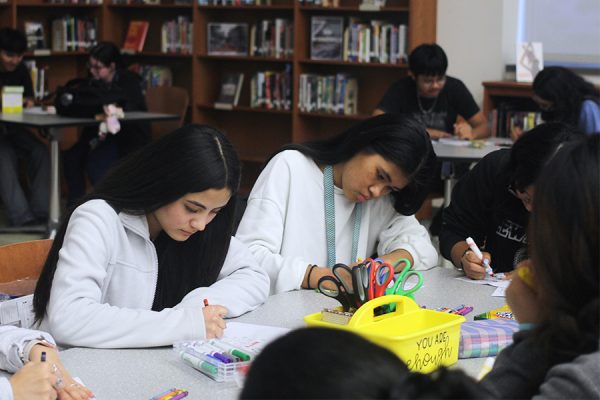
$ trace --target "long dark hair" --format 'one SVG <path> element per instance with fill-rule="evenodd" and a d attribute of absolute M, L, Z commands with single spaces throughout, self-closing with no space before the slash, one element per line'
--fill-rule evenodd
<path fill-rule="evenodd" d="M 558 147 L 563 143 L 580 134 L 573 126 L 558 122 L 550 122 L 541 124 L 527 132 L 516 142 L 511 150 L 510 159 L 510 181 L 514 188 L 520 191 L 524 191 L 529 186 L 533 184 L 545 166 L 548 161 L 555 153 Z"/>
<path fill-rule="evenodd" d="M 557 66 L 555 67 L 546 67 L 536 75 L 533 84 L 534 93 L 542 99 L 552 102 L 553 106 L 552 110 L 542 112 L 543 119 L 547 121 L 561 121 L 578 127 L 583 100 L 592 100 L 600 104 L 600 92 L 592 83 L 587 81 L 577 74 L 566 68 Z"/>
<path fill-rule="evenodd" d="M 600 135 L 593 135 L 575 142 L 564 145 L 547 165 L 537 181 L 529 229 L 530 249 L 537 288 L 543 307 L 542 314 L 543 323 L 534 333 L 546 348 L 552 364 L 570 361 L 579 355 L 596 351 L 598 346 L 600 309 L 599 305 L 600 277 Z"/>
<path fill-rule="evenodd" d="M 160 138 L 132 154 L 115 166 L 97 186 L 93 192 L 85 197 L 67 213 L 59 229 L 35 289 L 34 306 L 36 320 L 40 322 L 44 318 L 59 257 L 58 253 L 63 245 L 65 234 L 71 215 L 77 206 L 93 199 L 103 199 L 118 212 L 136 215 L 145 215 L 175 201 L 188 193 L 196 193 L 211 189 L 228 188 L 232 193 L 231 199 L 204 231 L 196 233 L 183 242 L 177 242 L 163 232 L 154 240 L 159 260 L 158 280 L 153 311 L 176 305 L 190 291 L 201 286 L 207 286 L 215 282 L 222 267 L 232 235 L 237 193 L 240 180 L 240 164 L 232 145 L 220 131 L 205 125 L 188 125 Z"/>
<path fill-rule="evenodd" d="M 292 144 L 284 146 L 280 150 L 297 150 L 310 157 L 319 164 L 331 165 L 348 160 L 359 153 L 378 154 L 388 161 L 396 164 L 409 180 L 409 184 L 400 191 L 391 193 L 394 199 L 394 208 L 402 215 L 412 215 L 417 211 L 427 196 L 433 174 L 436 158 L 431 142 L 424 125 L 410 117 L 391 114 L 383 114 L 361 122 L 332 138 L 303 144 Z"/>

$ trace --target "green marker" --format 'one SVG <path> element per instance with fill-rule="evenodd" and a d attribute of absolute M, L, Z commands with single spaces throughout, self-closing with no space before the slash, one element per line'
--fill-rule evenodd
<path fill-rule="evenodd" d="M 232 349 L 231 352 L 231 354 L 239 358 L 243 361 L 248 361 L 250 360 L 250 356 L 236 349 Z"/>

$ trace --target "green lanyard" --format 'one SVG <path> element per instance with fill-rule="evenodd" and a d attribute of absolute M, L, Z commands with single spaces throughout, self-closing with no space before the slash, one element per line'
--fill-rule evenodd
<path fill-rule="evenodd" d="M 325 166 L 324 171 L 324 203 L 326 231 L 327 255 L 327 266 L 331 267 L 336 264 L 335 231 L 335 212 L 334 193 L 333 170 L 333 166 Z M 362 203 L 357 203 L 354 208 L 353 212 L 354 224 L 350 263 L 354 263 L 357 259 L 358 243 L 360 231 L 362 208 Z"/>

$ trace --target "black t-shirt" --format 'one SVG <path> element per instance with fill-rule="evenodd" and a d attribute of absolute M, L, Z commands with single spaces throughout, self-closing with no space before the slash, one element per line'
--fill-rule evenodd
<path fill-rule="evenodd" d="M 444 209 L 442 228 L 440 234 L 440 251 L 445 258 L 450 259 L 451 249 L 457 242 L 462 241 L 471 236 L 477 244 L 490 253 L 492 258 L 491 266 L 495 272 L 505 272 L 513 270 L 517 263 L 526 257 L 528 213 L 521 201 L 508 192 L 510 177 L 510 149 L 502 149 L 486 155 L 477 165 L 458 181 L 453 190 L 450 205 Z"/>
<path fill-rule="evenodd" d="M 26 98 L 33 98 L 34 95 L 32 82 L 29 70 L 27 68 L 24 63 L 20 63 L 14 71 L 10 72 L 0 71 L 0 87 L 9 86 L 24 86 L 24 91 L 23 96 Z"/>
<path fill-rule="evenodd" d="M 406 77 L 393 84 L 387 91 L 377 107 L 386 113 L 407 114 L 411 115 L 422 121 L 427 127 L 444 131 L 449 133 L 453 133 L 453 126 L 458 114 L 467 120 L 474 116 L 479 110 L 475 100 L 462 81 L 447 75 L 445 86 L 435 99 L 420 97 L 421 108 L 419 105 L 415 80 L 411 77 Z"/>

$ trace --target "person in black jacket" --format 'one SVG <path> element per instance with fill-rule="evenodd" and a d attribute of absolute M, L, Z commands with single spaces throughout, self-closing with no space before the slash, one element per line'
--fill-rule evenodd
<path fill-rule="evenodd" d="M 85 193 L 85 173 L 89 177 L 91 184 L 95 185 L 119 159 L 148 143 L 151 138 L 148 123 L 121 123 L 121 130 L 115 135 L 109 134 L 105 137 L 99 137 L 97 127 L 84 129 L 77 143 L 63 154 L 64 172 L 68 187 L 68 203 L 72 204 Z M 108 90 L 120 92 L 124 99 L 123 111 L 147 111 L 141 77 L 137 74 L 126 69 L 118 47 L 110 42 L 100 42 L 90 50 L 88 67 L 91 75 L 90 79 L 97 80 L 96 84 L 106 85 Z"/>
<path fill-rule="evenodd" d="M 443 256 L 451 261 L 458 268 L 462 268 L 467 276 L 473 279 L 482 279 L 486 276 L 484 264 L 469 248 L 465 239 L 470 236 L 482 250 L 484 259 L 488 260 L 494 272 L 511 272 L 519 262 L 527 258 L 527 225 L 534 194 L 535 181 L 546 164 L 563 142 L 578 133 L 575 129 L 561 123 L 545 123 L 525 133 L 514 145 L 512 149 L 503 149 L 490 153 L 485 157 L 457 183 L 453 190 L 451 204 L 444 209 L 442 227 L 440 234 L 440 250 Z"/>
<path fill-rule="evenodd" d="M 0 125 L 0 198 L 4 206 L 9 223 L 14 226 L 29 226 L 42 224 L 47 220 L 49 204 L 49 184 L 50 180 L 49 171 L 49 153 L 47 147 L 40 141 L 27 129 Z M 23 86 L 24 107 L 29 107 L 33 105 L 33 87 L 31 77 L 27 68 L 22 61 L 27 45 L 26 36 L 21 32 L 11 28 L 2 28 L 0 32 L 0 87 L 9 86 Z M 19 161 L 24 161 L 27 166 L 27 173 L 29 184 L 29 193 L 22 187 L 19 178 Z"/>

